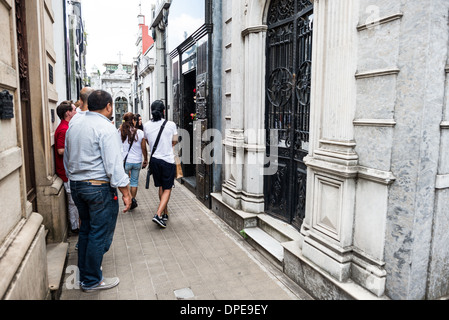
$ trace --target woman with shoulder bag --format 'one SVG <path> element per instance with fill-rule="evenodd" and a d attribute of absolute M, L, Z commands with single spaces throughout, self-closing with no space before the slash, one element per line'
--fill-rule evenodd
<path fill-rule="evenodd" d="M 122 153 L 124 160 L 124 167 L 125 171 L 130 177 L 130 186 L 132 198 L 132 202 L 130 210 L 134 209 L 138 206 L 136 198 L 138 187 L 139 176 L 141 168 L 146 168 L 148 161 L 147 149 L 143 131 L 136 128 L 135 125 L 135 118 L 133 113 L 129 112 L 124 115 L 124 120 L 121 126 L 120 131 L 121 139 L 123 147 Z M 143 162 L 141 161 L 143 156 Z"/>

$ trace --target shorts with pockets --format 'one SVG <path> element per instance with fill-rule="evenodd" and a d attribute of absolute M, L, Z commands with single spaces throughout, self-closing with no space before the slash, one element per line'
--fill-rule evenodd
<path fill-rule="evenodd" d="M 176 172 L 176 164 L 168 163 L 166 161 L 158 159 L 153 157 L 150 162 L 151 170 L 154 182 L 155 187 L 161 187 L 165 190 L 169 190 L 174 187 L 174 183 Z"/>

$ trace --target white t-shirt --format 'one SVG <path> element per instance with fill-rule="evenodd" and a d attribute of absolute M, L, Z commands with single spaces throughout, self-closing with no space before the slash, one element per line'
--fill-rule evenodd
<path fill-rule="evenodd" d="M 176 125 L 173 121 L 168 121 L 163 131 L 156 151 L 153 157 L 166 161 L 164 162 L 175 164 L 172 141 L 174 136 L 178 134 Z M 144 136 L 150 146 L 149 150 L 150 157 L 152 151 L 161 127 L 165 120 L 166 119 L 162 119 L 156 122 L 148 121 L 144 126 Z"/>
<path fill-rule="evenodd" d="M 127 159 L 127 163 L 137 164 L 138 163 L 142 163 L 143 159 L 142 147 L 141 146 L 142 141 L 144 138 L 144 132 L 141 130 L 137 130 L 137 142 L 135 139 L 131 149 L 129 149 L 130 144 L 129 139 L 126 139 L 122 144 L 122 155 L 124 160 L 127 154 L 128 154 L 128 150 L 130 151 Z M 120 131 L 119 130 L 119 135 L 121 135 Z"/>

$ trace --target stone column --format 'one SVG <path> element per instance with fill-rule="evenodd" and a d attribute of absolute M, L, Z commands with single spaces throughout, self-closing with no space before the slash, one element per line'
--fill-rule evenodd
<path fill-rule="evenodd" d="M 242 14 L 240 5 L 236 5 L 232 7 L 232 13 L 233 25 L 230 45 L 232 49 L 232 60 L 231 67 L 232 71 L 231 80 L 231 90 L 232 94 L 231 99 L 231 125 L 225 134 L 225 138 L 223 143 L 225 148 L 224 165 L 225 170 L 224 181 L 222 188 L 222 193 L 223 201 L 235 209 L 241 209 L 241 201 L 243 185 L 244 141 L 244 69 L 244 60 L 240 58 L 243 54 L 244 48 L 241 33 L 238 27 L 242 22 Z"/>
<path fill-rule="evenodd" d="M 244 148 L 243 185 L 242 198 L 242 209 L 247 212 L 256 213 L 260 213 L 264 212 L 264 164 L 266 144 L 264 127 L 265 107 L 265 60 L 266 36 L 267 26 L 265 25 L 247 27 L 242 33 L 245 43 L 245 77 L 244 85 L 245 89 L 244 102 L 244 126 L 245 130 L 244 137 L 245 141 Z"/>
<path fill-rule="evenodd" d="M 358 156 L 355 151 L 354 129 L 353 124 L 356 106 L 356 80 L 354 76 L 357 71 L 357 42 L 358 0 L 338 1 L 321 0 L 314 2 L 314 40 L 311 116 L 311 129 L 310 154 L 305 159 L 308 170 L 308 183 L 306 216 L 301 231 L 304 236 L 302 251 L 304 256 L 339 281 L 343 282 L 350 278 L 351 268 Z"/>

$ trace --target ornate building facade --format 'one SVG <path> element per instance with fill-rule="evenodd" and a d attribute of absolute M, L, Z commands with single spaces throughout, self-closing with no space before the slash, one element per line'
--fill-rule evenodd
<path fill-rule="evenodd" d="M 449 296 L 449 251 L 446 245 L 448 222 L 448 159 L 446 155 L 448 106 L 447 69 L 449 32 L 447 28 L 449 4 L 445 1 L 420 1 L 410 0 L 398 2 L 362 0 L 335 1 L 327 0 L 257 0 L 235 1 L 223 0 L 223 133 L 224 164 L 222 191 L 212 194 L 212 209 L 253 244 L 263 232 L 265 241 L 274 243 L 275 249 L 263 248 L 285 273 L 318 299 L 441 299 Z"/>
<path fill-rule="evenodd" d="M 130 102 L 131 96 L 131 86 L 133 73 L 132 64 L 124 64 L 120 63 L 105 63 L 104 65 L 106 68 L 105 72 L 101 74 L 97 71 L 92 72 L 90 79 L 91 83 L 91 87 L 97 90 L 105 90 L 111 94 L 114 102 L 114 122 L 117 128 L 119 128 L 122 122 L 124 113 L 132 112 L 132 103 Z"/>

